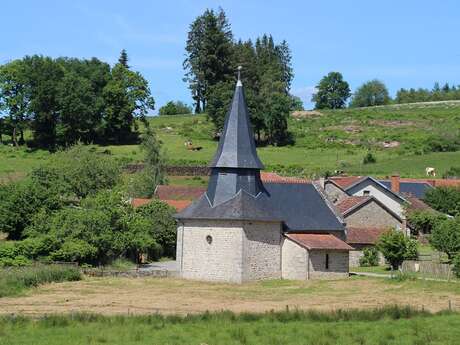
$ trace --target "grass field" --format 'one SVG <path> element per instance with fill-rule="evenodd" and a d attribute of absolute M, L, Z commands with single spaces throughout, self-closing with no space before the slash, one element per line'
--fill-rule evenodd
<path fill-rule="evenodd" d="M 0 298 L 0 314 L 41 315 L 45 314 L 86 312 L 110 315 L 119 314 L 150 314 L 154 313 L 169 314 L 183 314 L 227 310 L 235 312 L 264 312 L 272 310 L 285 310 L 286 306 L 292 309 L 332 311 L 339 309 L 365 309 L 381 307 L 387 305 L 408 305 L 414 308 L 436 312 L 450 307 L 460 311 L 460 284 L 454 283 L 415 280 L 399 281 L 382 278 L 354 277 L 330 281 L 289 281 L 283 280 L 263 281 L 239 285 L 190 281 L 167 278 L 106 278 L 86 278 L 82 281 L 53 283 L 34 288 L 21 297 L 8 297 Z"/>
<path fill-rule="evenodd" d="M 398 172 L 404 177 L 423 177 L 427 166 L 435 167 L 439 176 L 453 166 L 460 166 L 460 151 L 452 152 L 432 152 L 436 151 L 448 151 L 460 146 L 460 102 L 444 102 L 444 103 L 399 105 L 357 109 L 331 110 L 302 117 L 292 117 L 289 121 L 289 129 L 294 135 L 296 145 L 280 147 L 270 146 L 258 148 L 259 155 L 269 171 L 275 170 L 291 174 L 311 176 L 327 171 L 342 170 L 350 174 L 370 174 L 381 177 Z M 214 133 L 214 128 L 204 115 L 189 115 L 187 116 L 163 116 L 151 118 L 150 123 L 155 129 L 163 143 L 170 164 L 204 165 L 209 162 L 215 151 L 218 142 L 211 139 Z M 0 179 L 5 180 L 19 178 L 46 159 L 49 153 L 42 150 L 30 151 L 21 148 L 17 149 L 4 145 L 0 150 Z M 117 157 L 133 161 L 142 161 L 143 155 L 137 145 L 101 146 L 100 151 L 107 150 Z M 370 149 L 378 161 L 373 164 L 362 164 L 363 158 Z M 203 148 L 198 151 L 188 151 L 184 145 L 185 140 L 193 140 L 193 145 Z M 383 148 L 384 142 L 398 143 L 395 148 Z"/>
<path fill-rule="evenodd" d="M 68 316 L 53 315 L 37 319 L 10 317 L 0 319 L 0 343 L 4 345 L 56 345 L 99 344 L 125 345 L 136 344 L 172 345 L 176 344 L 197 345 L 213 344 L 232 345 L 256 344 L 271 345 L 326 345 L 330 344 L 353 345 L 388 345 L 392 344 L 409 345 L 456 345 L 460 336 L 460 315 L 456 313 L 443 313 L 434 315 L 402 308 L 387 308 L 373 311 L 357 311 L 326 313 L 310 312 L 290 312 L 236 315 L 226 312 L 213 314 L 207 313 L 183 318 L 179 317 L 163 317 L 158 315 L 144 316 L 103 317 L 98 315 L 77 314 Z"/>

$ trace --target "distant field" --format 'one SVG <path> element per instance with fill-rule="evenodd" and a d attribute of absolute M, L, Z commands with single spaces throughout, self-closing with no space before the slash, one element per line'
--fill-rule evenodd
<path fill-rule="evenodd" d="M 431 103 L 400 105 L 380 107 L 314 112 L 306 112 L 289 120 L 289 128 L 295 139 L 295 145 L 282 147 L 271 146 L 258 148 L 259 155 L 268 169 L 296 175 L 313 176 L 329 171 L 342 170 L 350 174 L 370 174 L 383 177 L 398 171 L 403 177 L 423 177 L 427 166 L 435 167 L 439 176 L 452 166 L 460 166 L 460 118 L 460 102 L 435 102 Z M 214 133 L 214 128 L 204 115 L 189 115 L 187 116 L 163 116 L 151 118 L 150 122 L 163 142 L 170 164 L 189 165 L 200 165 L 207 164 L 215 152 L 217 142 L 211 139 Z M 44 151 L 27 152 L 23 149 L 18 150 L 5 146 L 0 148 L 0 176 L 3 180 L 22 176 L 48 157 L 48 153 Z M 142 161 L 143 157 L 137 145 L 101 146 L 101 150 L 108 150 L 115 156 L 133 161 Z M 378 160 L 373 164 L 362 164 L 363 158 L 369 150 Z M 184 145 L 185 140 L 192 140 L 194 146 L 202 148 L 198 151 L 188 151 Z M 393 147 L 384 149 L 384 145 Z"/>

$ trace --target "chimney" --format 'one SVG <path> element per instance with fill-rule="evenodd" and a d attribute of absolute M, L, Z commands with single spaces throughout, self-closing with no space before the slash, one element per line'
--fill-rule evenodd
<path fill-rule="evenodd" d="M 391 190 L 396 193 L 399 193 L 400 191 L 400 176 L 397 174 L 393 174 L 391 177 Z"/>

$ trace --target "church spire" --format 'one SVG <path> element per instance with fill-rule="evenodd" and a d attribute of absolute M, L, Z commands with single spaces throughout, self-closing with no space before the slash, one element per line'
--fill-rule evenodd
<path fill-rule="evenodd" d="M 245 99 L 243 87 L 241 80 L 241 65 L 238 68 L 238 79 L 230 109 L 226 116 L 223 130 L 220 139 L 217 151 L 210 166 L 212 168 L 232 168 L 263 169 L 264 167 L 257 154 L 256 149 L 253 132 Z"/>

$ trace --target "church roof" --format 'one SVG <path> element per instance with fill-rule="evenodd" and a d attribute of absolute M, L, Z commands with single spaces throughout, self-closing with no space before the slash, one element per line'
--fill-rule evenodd
<path fill-rule="evenodd" d="M 243 87 L 241 81 L 238 80 L 229 112 L 227 113 L 223 130 L 216 153 L 209 167 L 230 168 L 240 168 L 263 169 L 264 167 L 257 154 L 253 133 L 249 117 L 249 113 L 246 105 Z"/>
<path fill-rule="evenodd" d="M 318 232 L 339 231 L 344 231 L 344 225 L 334 213 L 312 183 L 291 183 L 281 182 L 279 183 L 263 183 L 267 193 L 261 193 L 255 198 L 242 190 L 233 198 L 223 203 L 213 207 L 205 194 L 182 212 L 175 216 L 179 219 L 211 219 L 277 221 L 283 222 L 285 231 L 314 231 Z"/>

